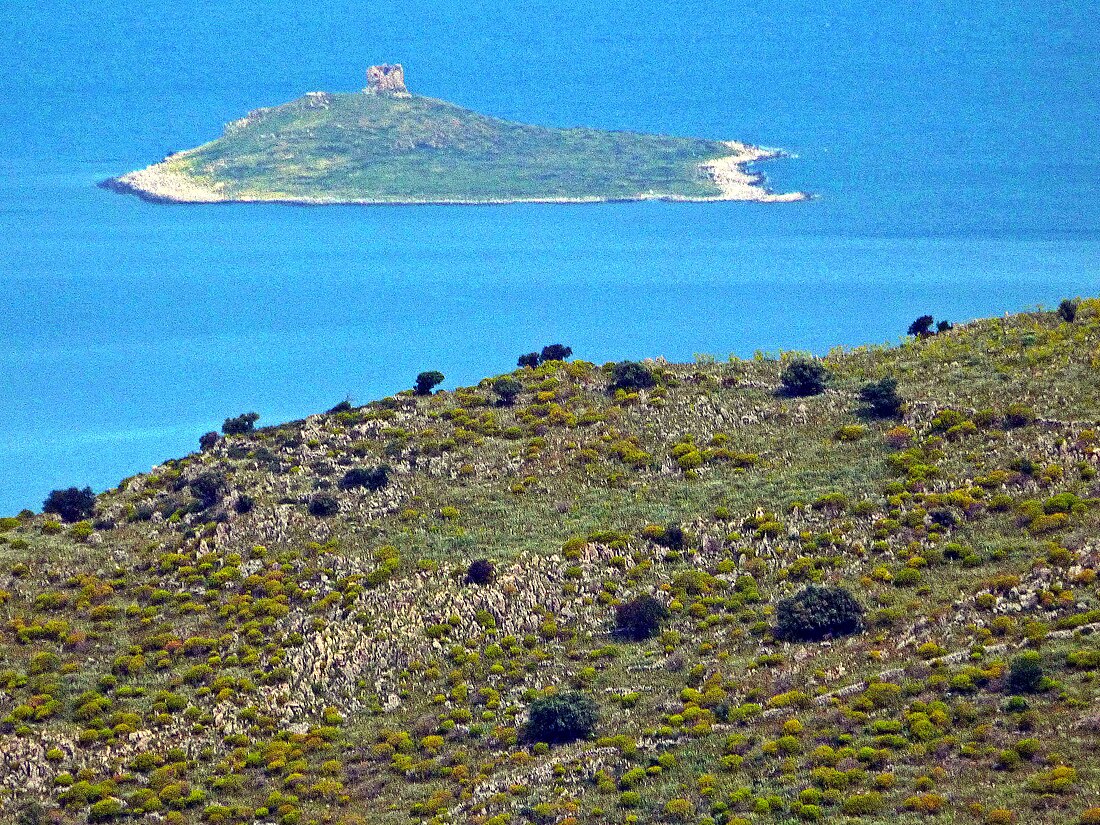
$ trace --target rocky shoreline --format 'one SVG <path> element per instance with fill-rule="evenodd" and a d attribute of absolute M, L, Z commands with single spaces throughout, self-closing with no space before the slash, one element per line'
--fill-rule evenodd
<path fill-rule="evenodd" d="M 812 199 L 813 195 L 803 192 L 777 193 L 766 186 L 764 174 L 748 170 L 748 165 L 760 161 L 787 157 L 784 152 L 729 140 L 733 154 L 704 162 L 699 168 L 721 192 L 716 195 L 695 197 L 642 192 L 632 197 L 560 197 L 477 199 L 345 199 L 333 197 L 307 197 L 278 194 L 249 196 L 227 194 L 223 184 L 206 182 L 183 171 L 175 162 L 187 153 L 175 155 L 146 168 L 100 182 L 99 187 L 119 193 L 134 195 L 148 202 L 163 204 L 270 203 L 306 206 L 339 205 L 496 205 L 519 204 L 582 204 L 651 201 L 702 203 L 707 202 L 738 201 L 766 203 L 795 202 Z"/>

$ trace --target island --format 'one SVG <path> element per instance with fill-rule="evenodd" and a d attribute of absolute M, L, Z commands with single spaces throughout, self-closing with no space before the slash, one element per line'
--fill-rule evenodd
<path fill-rule="evenodd" d="M 193 149 L 172 153 L 157 164 L 104 181 L 102 187 L 162 203 L 276 202 L 303 204 L 479 204 L 536 202 L 577 203 L 644 200 L 789 202 L 808 199 L 804 192 L 776 193 L 768 188 L 763 175 L 751 167 L 756 162 L 785 156 L 784 152 L 730 140 L 711 140 L 582 128 L 555 128 L 527 125 L 483 115 L 441 100 L 409 94 L 400 63 L 369 67 L 365 91 L 358 93 L 311 92 L 289 103 L 256 110 L 226 126 L 223 136 Z"/>

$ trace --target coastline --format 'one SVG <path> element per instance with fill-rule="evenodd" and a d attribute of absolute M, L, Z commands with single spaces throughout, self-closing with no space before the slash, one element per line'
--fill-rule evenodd
<path fill-rule="evenodd" d="M 147 202 L 164 204 L 273 203 L 304 206 L 346 205 L 380 206 L 425 205 L 584 204 L 653 201 L 695 203 L 734 201 L 765 203 L 799 202 L 814 199 L 814 195 L 804 192 L 776 193 L 766 186 L 764 173 L 750 171 L 747 166 L 755 162 L 786 157 L 786 153 L 735 141 L 725 141 L 734 154 L 702 162 L 698 167 L 720 191 L 717 195 L 691 196 L 640 192 L 637 196 L 606 196 L 461 199 L 430 198 L 420 199 L 352 199 L 279 195 L 237 196 L 226 194 L 222 184 L 206 182 L 172 166 L 176 160 L 186 157 L 190 152 L 182 152 L 148 167 L 100 182 L 97 186 L 117 193 L 134 195 Z"/>

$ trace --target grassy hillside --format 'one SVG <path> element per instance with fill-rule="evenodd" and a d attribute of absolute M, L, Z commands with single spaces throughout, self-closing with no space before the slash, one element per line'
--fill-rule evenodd
<path fill-rule="evenodd" d="M 822 361 L 832 376 L 823 394 L 789 398 L 779 381 L 794 357 L 647 365 L 654 387 L 611 391 L 612 365 L 554 361 L 510 374 L 522 387 L 512 406 L 501 405 L 492 382 L 422 397 L 410 393 L 220 440 L 100 495 L 86 521 L 28 513 L 0 522 L 0 784 L 4 822 L 387 823 L 756 823 L 829 822 L 1055 823 L 1100 821 L 1098 686 L 1100 459 L 1100 301 L 1089 300 L 1071 323 L 1045 311 L 978 322 L 894 347 L 835 351 Z M 781 602 L 813 583 L 848 589 L 865 610 L 860 632 L 816 642 L 777 639 Z M 553 745 L 525 736 L 532 703 L 575 690 L 595 703 L 600 718 L 587 739 Z M 615 607 L 651 593 L 669 612 L 656 636 L 636 641 L 615 632 Z M 860 387 L 891 375 L 905 403 L 897 418 L 875 418 L 861 409 Z M 469 564 L 487 559 L 496 573 L 487 584 L 467 582 Z"/>
<path fill-rule="evenodd" d="M 730 149 L 720 142 L 588 129 L 556 129 L 523 125 L 486 116 L 431 98 L 357 94 L 313 94 L 274 108 L 259 110 L 229 126 L 223 137 L 173 160 L 171 168 L 223 186 L 230 197 L 322 197 L 338 200 L 482 200 L 548 198 L 633 198 L 642 193 L 702 197 L 720 194 L 718 188 L 697 168 L 701 162 L 730 154 Z"/>

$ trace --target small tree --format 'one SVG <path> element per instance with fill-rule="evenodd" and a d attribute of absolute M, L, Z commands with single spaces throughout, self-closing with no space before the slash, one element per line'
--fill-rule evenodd
<path fill-rule="evenodd" d="M 907 335 L 918 337 L 926 337 L 932 334 L 931 332 L 934 321 L 933 315 L 922 315 L 915 320 L 909 327 L 907 331 Z"/>
<path fill-rule="evenodd" d="M 64 522 L 71 523 L 89 519 L 93 513 L 96 498 L 90 487 L 86 487 L 81 490 L 75 487 L 51 491 L 45 501 L 43 507 L 44 512 L 58 515 Z"/>
<path fill-rule="evenodd" d="M 897 393 L 897 380 L 892 377 L 886 377 L 878 381 L 866 384 L 861 389 L 859 395 L 860 400 L 867 406 L 873 415 L 885 418 L 898 416 L 903 402 Z"/>
<path fill-rule="evenodd" d="M 784 393 L 789 396 L 800 397 L 816 395 L 822 393 L 830 376 L 828 371 L 819 361 L 808 359 L 795 359 L 790 362 L 780 375 L 780 379 Z"/>
<path fill-rule="evenodd" d="M 951 322 L 944 320 L 940 320 L 936 325 L 936 329 L 937 333 L 947 332 L 954 328 Z"/>
<path fill-rule="evenodd" d="M 628 390 L 644 389 L 652 387 L 656 384 L 656 380 L 651 370 L 643 364 L 630 361 L 624 361 L 614 365 L 612 372 L 612 382 L 609 389 L 613 392 L 619 389 Z"/>
<path fill-rule="evenodd" d="M 776 609 L 776 638 L 791 641 L 819 641 L 827 638 L 846 636 L 860 631 L 863 626 L 862 618 L 864 610 L 857 600 L 844 588 L 810 585 L 795 595 L 780 601 Z"/>
<path fill-rule="evenodd" d="M 535 352 L 520 355 L 517 361 L 517 366 L 522 368 L 527 367 L 534 368 L 539 366 L 541 359 L 540 353 Z"/>
<path fill-rule="evenodd" d="M 1068 299 L 1063 299 L 1058 306 L 1057 313 L 1061 320 L 1067 323 L 1073 323 L 1077 315 L 1079 304 L 1078 300 Z"/>
<path fill-rule="evenodd" d="M 540 359 L 544 363 L 550 361 L 563 361 L 571 356 L 573 352 L 572 348 L 559 343 L 546 346 L 542 349 Z"/>
<path fill-rule="evenodd" d="M 527 741 L 553 744 L 564 743 L 586 737 L 592 733 L 598 721 L 598 707 L 591 698 L 579 692 L 570 691 L 536 700 L 530 705 L 525 733 Z"/>
<path fill-rule="evenodd" d="M 505 376 L 497 379 L 493 382 L 492 387 L 493 391 L 499 396 L 501 406 L 511 406 L 522 391 L 524 385 L 519 381 L 511 377 Z"/>
<path fill-rule="evenodd" d="M 495 578 L 496 573 L 495 566 L 490 560 L 483 558 L 472 561 L 468 567 L 465 580 L 467 584 L 485 585 L 491 583 Z"/>
<path fill-rule="evenodd" d="M 225 435 L 238 435 L 247 433 L 253 431 L 255 423 L 260 417 L 257 413 L 253 412 L 245 413 L 233 418 L 228 418 L 223 422 L 222 431 Z"/>
<path fill-rule="evenodd" d="M 343 412 L 348 412 L 352 410 L 352 406 L 350 398 L 346 398 L 334 406 L 327 411 L 327 414 L 337 414 Z"/>
<path fill-rule="evenodd" d="M 228 482 L 222 473 L 212 470 L 195 478 L 189 485 L 193 494 L 204 509 L 211 507 L 218 503 L 228 490 Z"/>
<path fill-rule="evenodd" d="M 347 471 L 341 480 L 340 485 L 341 489 L 351 489 L 362 487 L 372 491 L 380 489 L 388 484 L 391 468 L 386 464 L 373 467 L 358 467 Z"/>
<path fill-rule="evenodd" d="M 337 500 L 334 496 L 327 494 L 318 494 L 311 497 L 308 503 L 308 510 L 311 515 L 321 518 L 336 514 L 339 509 L 339 504 Z"/>
<path fill-rule="evenodd" d="M 434 388 L 443 381 L 445 377 L 443 373 L 434 370 L 422 372 L 417 375 L 414 387 L 415 394 L 423 396 L 429 395 Z"/>
<path fill-rule="evenodd" d="M 1015 694 L 1034 693 L 1041 689 L 1044 677 L 1044 670 L 1040 653 L 1033 651 L 1026 651 L 1016 656 L 1011 660 L 1007 684 L 1009 691 Z"/>
<path fill-rule="evenodd" d="M 207 451 L 211 449 L 216 445 L 220 438 L 219 434 L 215 431 L 210 431 L 199 437 L 200 451 Z"/>
<path fill-rule="evenodd" d="M 669 617 L 670 611 L 661 601 L 647 594 L 615 606 L 616 631 L 625 638 L 637 641 L 645 640 L 657 635 L 660 631 L 662 623 Z"/>

